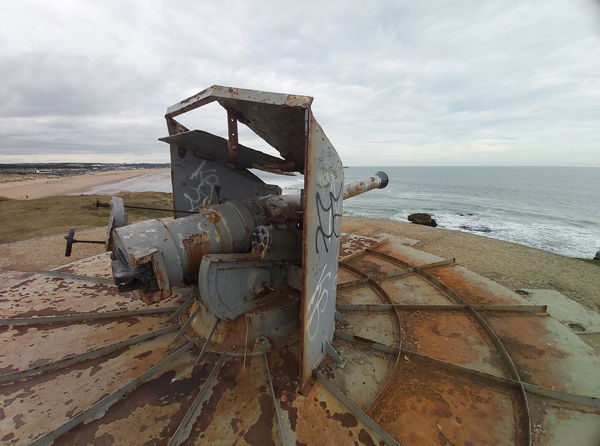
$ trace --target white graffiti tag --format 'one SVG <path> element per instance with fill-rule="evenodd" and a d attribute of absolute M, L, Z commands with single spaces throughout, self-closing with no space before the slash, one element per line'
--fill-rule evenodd
<path fill-rule="evenodd" d="M 206 162 L 204 160 L 193 173 L 189 177 L 190 182 L 197 184 L 191 187 L 190 195 L 185 191 L 184 196 L 189 204 L 189 211 L 194 211 L 200 205 L 209 204 L 213 202 L 218 189 L 219 179 L 215 169 L 203 169 Z"/>
<path fill-rule="evenodd" d="M 310 299 L 308 315 L 309 325 L 309 329 L 308 336 L 311 341 L 317 336 L 320 326 L 321 315 L 326 311 L 329 298 L 329 291 L 332 283 L 335 284 L 337 280 L 337 272 L 334 276 L 331 271 L 327 272 L 327 267 L 322 270 L 322 271 L 314 291 Z"/>

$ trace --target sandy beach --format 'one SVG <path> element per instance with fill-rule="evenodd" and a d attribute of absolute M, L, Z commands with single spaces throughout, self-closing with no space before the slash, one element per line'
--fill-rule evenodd
<path fill-rule="evenodd" d="M 124 180 L 150 174 L 158 174 L 171 171 L 167 168 L 160 168 L 158 169 L 138 169 L 105 171 L 92 174 L 78 175 L 62 177 L 47 177 L 36 179 L 20 181 L 6 182 L 0 184 L 0 197 L 23 200 L 41 198 L 58 195 L 69 195 L 83 193 L 92 188 L 97 186 L 115 183 Z"/>

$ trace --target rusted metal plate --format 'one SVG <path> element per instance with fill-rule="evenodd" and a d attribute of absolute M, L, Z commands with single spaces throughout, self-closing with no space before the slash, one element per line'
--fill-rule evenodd
<path fill-rule="evenodd" d="M 378 440 L 371 430 L 361 422 L 329 392 L 318 383 L 311 387 L 308 393 L 304 396 L 299 393 L 299 384 L 297 376 L 299 353 L 297 345 L 269 355 L 269 362 L 272 371 L 273 385 L 276 398 L 280 403 L 283 417 L 280 424 L 286 433 L 289 444 L 321 445 L 325 446 L 362 444 L 369 445 L 379 444 Z"/>
<path fill-rule="evenodd" d="M 54 271 L 66 273 L 113 280 L 112 271 L 110 261 L 110 252 L 106 252 L 97 255 L 55 268 Z"/>
<path fill-rule="evenodd" d="M 503 359 L 483 329 L 467 314 L 460 312 L 401 311 L 403 348 L 408 349 L 427 356 L 500 376 L 510 377 L 503 362 Z"/>
<path fill-rule="evenodd" d="M 329 341 L 333 338 L 338 259 L 340 247 L 343 182 L 343 168 L 340 158 L 315 119 L 309 113 L 308 120 L 308 137 L 306 155 L 305 185 L 303 202 L 304 216 L 302 259 L 304 270 L 304 282 L 301 306 L 302 340 L 301 383 L 306 384 L 310 378 L 312 371 L 325 355 L 323 347 L 325 341 Z"/>
<path fill-rule="evenodd" d="M 344 360 L 341 364 L 328 360 L 322 368 L 332 372 L 332 380 L 336 386 L 346 393 L 354 403 L 364 410 L 372 406 L 386 386 L 387 382 L 390 378 L 396 364 L 397 355 L 391 355 L 360 347 L 355 344 L 337 339 L 335 339 L 333 345 Z"/>
<path fill-rule="evenodd" d="M 232 357 L 227 359 L 218 373 L 215 381 L 208 393 L 201 410 L 201 414 L 191 431 L 190 438 L 185 445 L 219 444 L 260 445 L 274 445 L 279 444 L 279 436 L 273 401 L 268 382 L 263 355 L 247 356 L 245 363 L 243 357 Z"/>
<path fill-rule="evenodd" d="M 56 444 L 167 444 L 178 437 L 185 444 L 282 444 L 331 445 L 382 444 L 384 436 L 403 445 L 440 444 L 528 444 L 528 427 L 534 445 L 575 443 L 582 446 L 596 446 L 600 439 L 600 403 L 598 355 L 565 326 L 543 313 L 510 309 L 512 298 L 510 291 L 452 265 L 427 270 L 433 282 L 416 269 L 407 275 L 392 275 L 411 267 L 401 263 L 412 259 L 412 265 L 429 264 L 440 259 L 408 253 L 393 241 L 374 250 L 386 249 L 396 260 L 366 252 L 353 259 L 377 260 L 366 266 L 373 275 L 364 283 L 339 288 L 338 305 L 387 304 L 384 310 L 347 309 L 338 323 L 333 345 L 343 362 L 324 360 L 318 368 L 319 378 L 304 396 L 300 394 L 301 341 L 291 337 L 286 347 L 244 358 L 245 323 L 242 319 L 229 334 L 216 333 L 197 367 L 193 367 L 200 349 L 188 351 L 167 363 L 167 370 L 156 374 L 96 415 L 98 419 L 69 428 L 56 439 Z M 171 332 L 51 371 L 14 382 L 0 382 L 0 444 L 25 444 L 69 422 L 102 399 L 110 397 L 162 360 L 180 344 L 168 346 L 176 332 Z M 168 326 L 166 313 L 155 316 L 132 316 L 107 320 L 0 328 L 0 368 L 9 373 L 77 355 Z M 83 279 L 35 276 L 27 282 L 0 292 L 0 317 L 27 317 L 136 309 L 144 306 L 129 295 L 118 296 L 109 291 L 116 287 L 95 284 Z M 69 265 L 62 273 L 101 278 L 94 269 L 107 270 L 107 255 Z M 497 336 L 524 382 L 525 398 L 491 333 Z M 365 271 L 354 272 L 340 268 L 341 284 L 365 279 Z M 481 292 L 487 305 L 502 305 L 502 312 L 484 306 L 468 307 L 457 300 L 475 301 Z M 323 382 L 323 377 L 358 407 L 352 410 Z M 196 308 L 189 304 L 178 314 L 180 325 Z M 223 356 L 211 350 L 217 343 L 230 350 Z M 339 336 L 341 331 L 377 342 Z M 186 419 L 191 419 L 190 432 L 180 429 Z M 175 307 L 180 296 L 160 305 Z M 211 321 L 195 321 L 195 325 L 215 326 Z M 488 332 L 474 314 L 490 325 Z M 388 298 L 401 307 L 392 307 Z M 232 336 L 230 345 L 223 336 Z"/>
<path fill-rule="evenodd" d="M 164 356 L 172 336 L 166 335 L 151 341 L 134 346 L 124 351 L 75 365 L 62 370 L 29 378 L 26 383 L 18 382 L 11 384 L 5 384 L 0 387 L 0 397 L 3 402 L 3 418 L 0 422 L 0 432 L 14 434 L 6 444 L 20 444 L 31 441 L 53 429 L 58 427 L 80 412 L 140 374 Z"/>
<path fill-rule="evenodd" d="M 123 318 L 119 320 L 101 321 L 75 324 L 26 326 L 22 327 L 0 327 L 0 373 L 0 377 L 5 374 L 40 366 L 70 356 L 79 354 L 164 327 L 167 317 L 151 317 L 139 317 Z"/>
<path fill-rule="evenodd" d="M 403 356 L 388 387 L 368 413 L 374 420 L 402 444 L 421 445 L 469 444 L 478 445 L 506 445 L 523 444 L 523 434 L 519 425 L 515 421 L 521 419 L 518 394 L 501 386 L 475 380 L 440 369 L 433 368 L 431 364 Z"/>
<path fill-rule="evenodd" d="M 388 303 L 379 294 L 375 292 L 371 286 L 367 285 L 364 285 L 355 287 L 339 289 L 337 292 L 337 304 L 383 304 Z M 340 267 L 339 272 L 345 271 Z"/>
<path fill-rule="evenodd" d="M 36 275 L 20 283 L 7 288 L 0 291 L 0 312 L 4 318 L 26 318 L 46 316 L 104 312 L 165 307 L 173 305 L 182 296 L 178 295 L 162 301 L 158 304 L 148 306 L 141 301 L 133 299 L 132 294 L 119 295 L 116 287 L 60 277 L 47 277 Z"/>
<path fill-rule="evenodd" d="M 527 318 L 517 315 L 500 315 L 494 314 L 485 316 L 492 327 L 508 348 L 519 371 L 525 381 L 552 389 L 575 394 L 594 396 L 600 398 L 600 358 L 594 354 L 594 350 L 568 328 L 550 317 L 536 318 Z"/>
<path fill-rule="evenodd" d="M 373 248 L 387 241 L 387 238 L 378 238 L 362 236 L 356 234 L 342 233 L 342 242 L 339 256 L 341 260 L 347 260 L 352 257 L 361 254 L 366 248 Z"/>
<path fill-rule="evenodd" d="M 358 257 L 352 258 L 344 263 L 353 267 L 370 276 L 378 276 L 395 271 L 402 270 L 398 266 L 385 261 L 385 260 L 373 256 L 366 255 Z"/>
<path fill-rule="evenodd" d="M 193 354 L 187 353 L 173 363 L 170 370 L 146 382 L 114 405 L 99 419 L 79 426 L 57 439 L 56 444 L 88 445 L 107 444 L 166 444 L 173 434 L 188 408 L 206 380 L 218 356 L 210 353 L 197 367 L 192 367 L 194 359 Z"/>
<path fill-rule="evenodd" d="M 342 313 L 349 324 L 347 328 L 348 333 L 356 335 L 376 341 L 386 345 L 395 346 L 400 346 L 401 335 L 400 326 L 396 315 L 392 312 L 387 313 L 357 312 L 346 312 Z"/>
<path fill-rule="evenodd" d="M 283 158 L 291 163 L 290 171 L 304 172 L 305 143 L 306 122 L 305 111 L 310 108 L 313 98 L 306 96 L 292 95 L 220 86 L 213 86 L 168 108 L 166 116 L 168 121 L 178 115 L 212 102 L 217 101 L 240 121 L 246 125 L 280 153 Z"/>
<path fill-rule="evenodd" d="M 339 268 L 338 271 L 337 284 L 339 285 L 359 279 L 359 276 L 356 275 L 349 271 Z"/>
<path fill-rule="evenodd" d="M 600 413 L 594 413 L 590 411 L 584 412 L 568 407 L 562 407 L 551 400 L 533 395 L 530 399 L 534 409 L 532 423 L 533 444 L 537 446 L 570 445 L 575 443 L 580 446 L 595 446 L 599 444 L 600 434 Z"/>
<path fill-rule="evenodd" d="M 406 276 L 397 278 L 393 277 L 379 281 L 380 286 L 384 289 L 393 302 L 407 304 L 418 304 L 441 305 L 449 304 L 453 303 L 443 292 L 436 288 L 421 277 L 415 274 L 411 274 Z"/>

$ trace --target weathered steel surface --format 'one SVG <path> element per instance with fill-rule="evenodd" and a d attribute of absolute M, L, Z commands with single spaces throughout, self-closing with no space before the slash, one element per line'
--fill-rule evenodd
<path fill-rule="evenodd" d="M 102 347 L 121 340 L 158 329 L 165 326 L 166 317 L 139 317 L 122 320 L 101 321 L 57 326 L 48 326 L 42 325 L 26 327 L 0 327 L 0 349 L 3 353 L 0 357 L 0 377 L 5 374 L 43 365 L 69 356 L 83 353 L 93 349 Z"/>
<path fill-rule="evenodd" d="M 217 375 L 214 384 L 207 394 L 206 399 L 203 405 L 201 415 L 191 429 L 190 440 L 183 444 L 224 444 L 223 439 L 227 437 L 229 444 L 252 445 L 273 445 L 278 444 L 278 434 L 273 401 L 268 384 L 263 356 L 258 355 L 248 357 L 244 366 L 244 359 L 240 357 L 227 359 Z"/>
<path fill-rule="evenodd" d="M 304 172 L 305 140 L 305 110 L 309 108 L 314 98 L 306 96 L 291 95 L 219 86 L 213 86 L 168 108 L 166 116 L 168 120 L 176 116 L 217 100 L 225 109 L 234 113 L 237 120 L 245 124 L 280 153 L 283 158 L 292 163 L 291 171 Z"/>
<path fill-rule="evenodd" d="M 208 444 L 343 445 L 397 443 L 404 445 L 439 444 L 541 445 L 568 444 L 595 446 L 600 443 L 600 363 L 597 354 L 568 327 L 542 312 L 544 307 L 531 307 L 518 295 L 456 265 L 418 268 L 441 260 L 390 240 L 387 244 L 350 237 L 343 252 L 347 261 L 340 266 L 338 305 L 364 305 L 343 309 L 333 344 L 343 362 L 326 359 L 317 369 L 320 377 L 304 396 L 300 394 L 301 341 L 290 338 L 286 346 L 260 354 L 243 348 L 247 330 L 257 337 L 261 324 L 249 327 L 241 317 L 223 331 L 220 323 L 207 343 L 215 319 L 194 320 L 184 334 L 207 333 L 197 340 L 197 348 L 181 353 L 143 383 L 136 383 L 122 399 L 117 392 L 148 371 L 182 344 L 168 346 L 176 332 L 141 340 L 135 344 L 15 382 L 0 383 L 0 444 L 29 444 L 37 438 L 56 438 L 56 444 Z M 180 295 L 155 307 L 183 309 L 168 322 L 170 312 L 155 316 L 130 316 L 117 319 L 17 327 L 0 327 L 0 369 L 6 374 L 58 361 L 187 321 L 198 305 L 187 296 Z M 112 287 L 70 278 L 36 276 L 0 292 L 0 317 L 29 317 L 134 310 L 146 307 L 129 296 L 116 296 Z M 100 278 L 108 269 L 108 256 L 98 256 L 60 269 L 66 273 Z M 108 397 L 109 407 L 96 413 L 91 410 Z M 193 366 L 203 345 L 207 346 L 197 366 Z M 497 345 L 503 345 L 510 363 Z M 512 363 L 523 382 L 515 378 Z M 93 416 L 98 419 L 79 424 Z"/>
<path fill-rule="evenodd" d="M 113 277 L 110 262 L 110 252 L 106 252 L 91 257 L 70 263 L 54 269 L 54 271 L 93 277 L 109 279 L 113 282 Z"/>
<path fill-rule="evenodd" d="M 196 367 L 192 368 L 193 358 L 192 352 L 188 352 L 172 362 L 169 370 L 142 384 L 123 399 L 117 402 L 102 416 L 96 420 L 80 425 L 57 439 L 56 444 L 90 445 L 105 444 L 166 444 L 174 433 L 180 421 L 205 381 L 218 357 L 212 354 Z"/>
<path fill-rule="evenodd" d="M 196 211 L 200 206 L 218 203 L 227 200 L 240 200 L 260 196 L 281 193 L 278 186 L 268 185 L 245 168 L 233 169 L 224 164 L 199 155 L 196 151 L 171 143 L 171 159 L 173 198 L 174 208 L 179 211 Z M 189 214 L 181 212 L 175 212 L 176 217 L 184 217 Z"/>
<path fill-rule="evenodd" d="M 365 178 L 345 185 L 344 190 L 343 198 L 347 199 L 371 190 L 378 188 L 385 188 L 389 181 L 387 174 L 380 171 L 375 174 Z"/>
<path fill-rule="evenodd" d="M 415 358 L 402 357 L 390 384 L 379 400 L 368 412 L 376 422 L 393 435 L 403 444 L 471 444 L 482 445 L 523 444 L 523 436 L 515 422 L 519 401 L 518 394 L 513 391 L 487 383 L 479 383 L 473 380 L 444 370 L 434 369 L 427 363 L 421 363 Z"/>
<path fill-rule="evenodd" d="M 501 357 L 492 341 L 488 338 L 485 332 L 469 315 L 462 312 L 440 312 L 402 311 L 404 337 L 403 347 L 434 358 L 483 371 L 501 376 L 510 377 Z"/>
<path fill-rule="evenodd" d="M 324 356 L 324 341 L 330 342 L 333 336 L 338 262 L 340 247 L 341 225 L 344 180 L 341 160 L 314 117 L 309 113 L 307 121 L 308 129 L 306 152 L 305 186 L 303 201 L 303 233 L 302 262 L 304 269 L 304 280 L 301 307 L 302 335 L 302 356 L 300 378 L 302 385 L 307 383 L 314 369 Z"/>
<path fill-rule="evenodd" d="M 95 284 L 56 277 L 33 276 L 25 281 L 0 291 L 0 310 L 4 317 L 17 317 L 21 318 L 30 317 L 58 315 L 77 314 L 90 312 L 115 311 L 126 309 L 142 309 L 147 307 L 142 301 L 132 301 L 131 295 L 119 295 L 116 287 L 99 284 Z M 170 306 L 175 299 L 171 301 L 165 301 L 160 304 L 163 306 Z"/>
<path fill-rule="evenodd" d="M 162 141 L 192 150 L 197 157 L 204 159 L 213 159 L 218 162 L 231 162 L 239 168 L 254 168 L 277 174 L 288 174 L 281 169 L 286 161 L 284 160 L 247 147 L 240 144 L 236 144 L 235 160 L 230 160 L 228 145 L 228 140 L 201 130 L 194 130 L 159 139 Z"/>
<path fill-rule="evenodd" d="M 347 260 L 353 256 L 362 254 L 366 248 L 373 248 L 387 241 L 385 238 L 375 238 L 354 234 L 342 233 L 342 243 L 340 249 L 340 255 L 339 253 L 340 260 Z M 338 284 L 340 279 L 338 275 Z"/>
<path fill-rule="evenodd" d="M 7 434 L 11 433 L 10 442 L 18 443 L 29 442 L 68 421 L 82 411 L 86 409 L 106 395 L 111 393 L 144 371 L 164 356 L 170 337 L 166 335 L 153 341 L 137 345 L 123 351 L 84 363 L 78 364 L 59 371 L 32 377 L 24 383 L 20 382 L 2 385 L 0 389 L 0 397 L 4 401 L 3 408 L 4 417 L 0 422 L 0 431 Z"/>
<path fill-rule="evenodd" d="M 288 444 L 325 445 L 325 446 L 362 444 L 378 444 L 377 437 L 330 393 L 318 383 L 311 387 L 308 393 L 304 396 L 299 393 L 299 384 L 297 374 L 299 363 L 299 351 L 297 345 L 269 354 L 269 363 L 271 367 L 274 391 L 277 400 L 279 400 L 283 417 L 280 424 L 285 431 Z"/>
<path fill-rule="evenodd" d="M 549 317 L 541 318 L 524 318 L 518 315 L 508 315 L 491 314 L 485 316 L 498 335 L 509 348 L 516 365 L 524 380 L 530 383 L 564 392 L 600 397 L 600 358 L 595 354 L 593 349 L 580 338 L 574 335 L 568 327 Z"/>
<path fill-rule="evenodd" d="M 276 173 L 295 172 L 305 173 L 306 124 L 312 98 L 308 97 L 257 91 L 218 86 L 213 86 L 169 108 L 166 115 L 169 137 L 162 139 L 170 144 L 174 203 L 175 209 L 192 210 L 200 205 L 217 203 L 221 200 L 248 198 L 281 193 L 277 186 L 267 185 L 246 169 L 252 167 Z M 216 101 L 227 110 L 229 141 L 204 132 L 191 132 L 173 118 L 178 115 L 207 104 Z M 282 159 L 259 153 L 238 143 L 237 121 L 246 125 L 265 141 L 279 152 Z M 182 217 L 182 213 L 176 213 L 176 217 Z"/>

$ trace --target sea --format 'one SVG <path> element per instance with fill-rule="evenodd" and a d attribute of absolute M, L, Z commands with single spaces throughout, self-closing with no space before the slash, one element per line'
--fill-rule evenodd
<path fill-rule="evenodd" d="M 345 183 L 363 178 L 379 170 L 386 172 L 390 180 L 387 188 L 370 192 L 344 201 L 344 215 L 380 218 L 406 222 L 408 215 L 418 212 L 430 213 L 441 228 L 471 233 L 517 243 L 571 257 L 592 258 L 600 246 L 600 168 L 574 167 L 422 167 L 371 166 L 367 167 L 348 167 L 344 169 Z M 171 192 L 170 173 L 142 176 L 110 185 L 99 186 L 89 191 L 90 194 L 110 194 L 122 190 Z M 267 183 L 280 185 L 285 193 L 298 193 L 303 185 L 302 175 L 291 177 L 255 172 Z"/>

